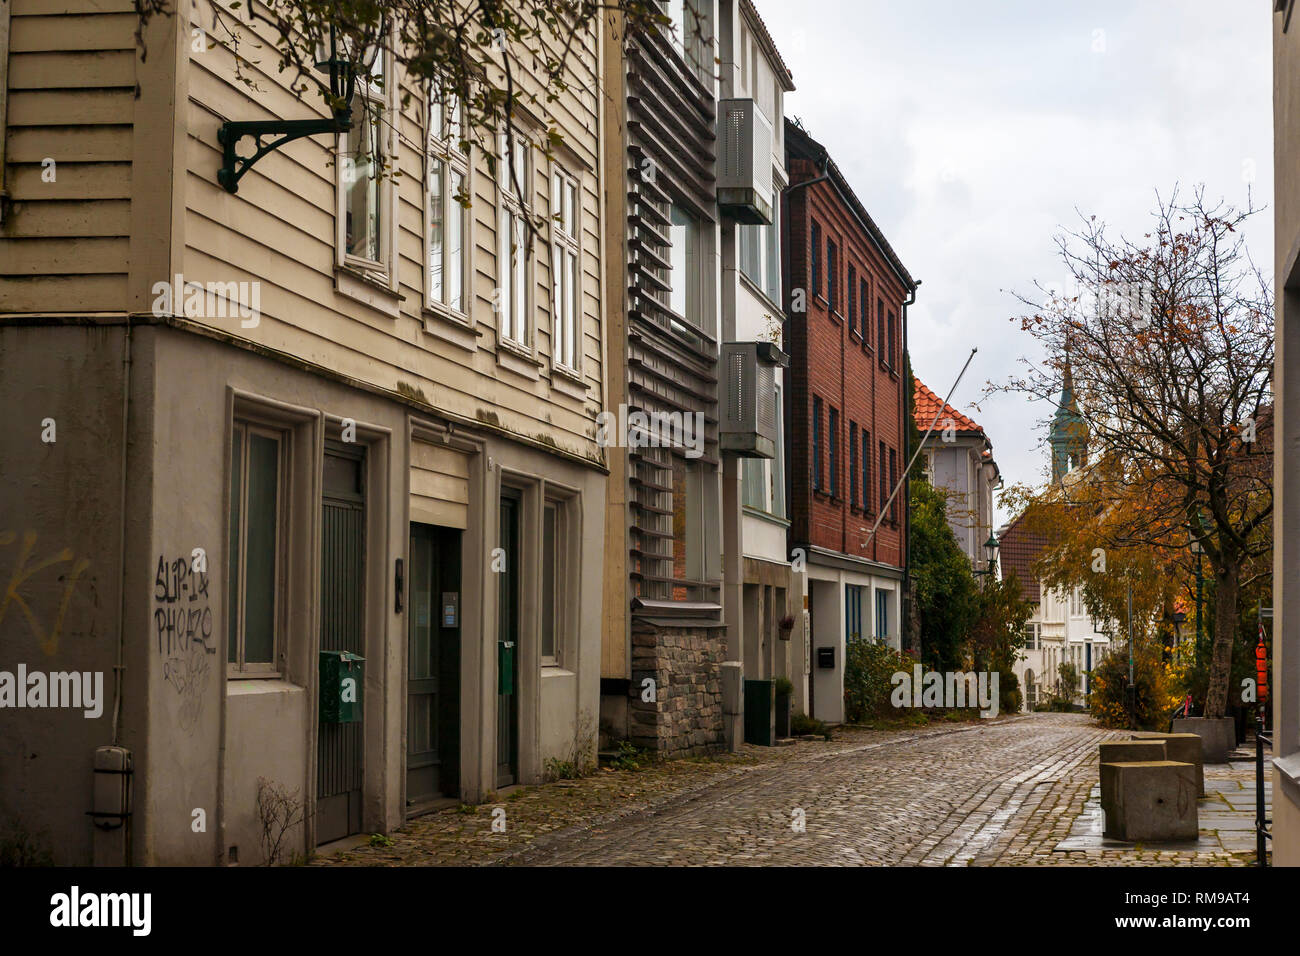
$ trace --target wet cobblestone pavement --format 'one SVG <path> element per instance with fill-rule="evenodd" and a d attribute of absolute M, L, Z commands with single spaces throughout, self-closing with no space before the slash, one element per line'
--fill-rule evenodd
<path fill-rule="evenodd" d="M 316 858 L 313 865 L 900 865 L 1239 866 L 1254 862 L 1238 840 L 1202 839 L 1195 847 L 1178 849 L 1069 842 L 1097 781 L 1097 743 L 1127 735 L 1098 728 L 1083 714 L 1038 714 L 965 724 L 936 723 L 913 730 L 842 730 L 832 742 L 802 742 L 795 748 L 746 748 L 744 753 L 706 760 L 671 761 L 638 771 L 601 771 L 592 777 L 522 789 L 465 813 L 452 809 L 419 818 L 391 836 L 393 846 L 363 846 Z M 1237 793 L 1254 784 L 1240 779 L 1246 764 L 1224 767 L 1224 787 Z M 1201 803 L 1202 818 L 1238 809 L 1213 794 Z M 505 808 L 506 833 L 490 831 L 495 808 Z M 1221 828 L 1241 829 L 1236 816 L 1218 822 Z"/>

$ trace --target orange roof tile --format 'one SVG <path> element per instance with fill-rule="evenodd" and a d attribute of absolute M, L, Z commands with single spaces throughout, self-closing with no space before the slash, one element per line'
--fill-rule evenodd
<path fill-rule="evenodd" d="M 917 425 L 923 433 L 928 429 L 942 406 L 943 414 L 938 415 L 938 420 L 935 424 L 936 429 L 946 428 L 946 419 L 952 419 L 954 429 L 959 432 L 976 432 L 983 433 L 982 427 L 972 419 L 948 405 L 914 376 L 914 417 Z"/>

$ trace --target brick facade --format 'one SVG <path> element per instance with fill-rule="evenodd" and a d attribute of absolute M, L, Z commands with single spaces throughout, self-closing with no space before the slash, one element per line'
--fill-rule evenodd
<path fill-rule="evenodd" d="M 864 213 L 828 160 L 832 177 L 790 192 L 786 205 L 788 274 L 792 306 L 786 337 L 792 362 L 787 373 L 791 535 L 792 545 L 807 544 L 900 567 L 904 565 L 905 488 L 894 501 L 893 518 L 884 520 L 869 546 L 864 547 L 881 506 L 906 464 L 904 348 L 904 306 L 912 281 L 887 251 L 888 246 L 863 219 Z M 797 127 L 787 123 L 787 160 L 792 185 L 821 177 L 821 148 Z M 814 488 L 814 400 L 820 400 L 821 488 Z M 869 494 L 863 507 L 863 430 L 870 435 Z M 812 239 L 815 224 L 817 235 L 816 289 L 813 285 Z M 831 410 L 836 418 L 834 468 L 831 462 Z M 882 310 L 885 321 L 883 343 L 878 320 Z M 807 311 L 799 313 L 800 289 Z M 833 277 L 835 308 L 828 286 Z M 836 262 L 827 259 L 832 244 Z M 851 433 L 857 450 L 848 448 Z"/>

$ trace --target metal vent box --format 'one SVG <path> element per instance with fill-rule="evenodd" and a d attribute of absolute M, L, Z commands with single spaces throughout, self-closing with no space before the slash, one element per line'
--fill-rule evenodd
<path fill-rule="evenodd" d="M 772 156 L 773 132 L 771 123 L 757 107 L 754 99 L 721 99 L 718 112 L 719 136 L 719 154 L 717 166 L 717 192 L 719 205 L 724 213 L 740 223 L 755 225 L 773 223 Z"/>

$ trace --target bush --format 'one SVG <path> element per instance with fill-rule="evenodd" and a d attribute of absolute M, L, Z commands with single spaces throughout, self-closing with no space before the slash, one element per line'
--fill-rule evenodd
<path fill-rule="evenodd" d="M 831 740 L 831 729 L 822 721 L 808 716 L 802 713 L 792 714 L 791 725 L 791 732 L 793 736 L 816 735 L 821 735 L 827 740 Z"/>
<path fill-rule="evenodd" d="M 1167 671 L 1160 660 L 1160 651 L 1149 642 L 1137 643 L 1134 662 L 1136 729 L 1163 731 L 1167 729 L 1170 714 L 1177 704 L 1178 698 Z M 1092 716 L 1104 727 L 1129 728 L 1129 719 L 1125 690 L 1128 672 L 1128 651 L 1126 645 L 1119 645 L 1092 672 L 1089 706 Z"/>
<path fill-rule="evenodd" d="M 867 641 L 854 641 L 847 645 L 845 667 L 845 714 L 847 723 L 858 723 L 873 717 L 885 716 L 895 713 L 890 701 L 892 689 L 891 676 L 899 670 L 911 674 L 915 661 L 911 656 L 897 652 L 887 645 Z"/>

